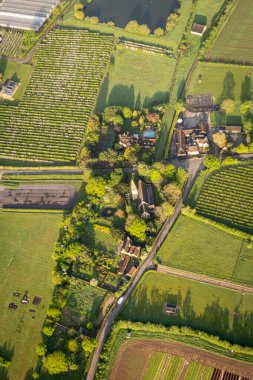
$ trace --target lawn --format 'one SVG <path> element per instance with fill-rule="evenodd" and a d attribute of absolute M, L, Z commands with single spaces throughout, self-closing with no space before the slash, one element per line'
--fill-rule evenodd
<path fill-rule="evenodd" d="M 114 56 L 111 60 L 109 71 L 101 88 L 96 108 L 97 112 L 101 112 L 105 106 L 114 105 L 128 106 L 132 109 L 136 108 L 139 109 L 143 106 L 150 106 L 153 102 L 162 103 L 168 101 L 169 94 L 169 90 L 175 68 L 176 60 L 157 53 L 149 53 L 142 49 L 136 51 L 120 45 L 119 44 Z"/>
<path fill-rule="evenodd" d="M 7 80 L 13 80 L 16 82 L 20 83 L 20 85 L 13 96 L 14 99 L 17 100 L 21 97 L 27 85 L 31 75 L 32 71 L 32 66 L 25 64 L 10 62 L 9 61 L 5 59 L 1 59 L 0 64 L 0 72 L 3 76 L 1 82 L 5 82 Z M 2 101 L 0 97 L 0 101 L 3 102 L 3 99 Z"/>
<path fill-rule="evenodd" d="M 100 309 L 101 304 L 105 297 L 107 291 L 99 287 L 90 285 L 86 282 L 78 279 L 73 278 L 70 287 L 66 305 L 63 311 L 62 322 L 66 326 L 79 328 L 82 324 L 83 325 L 89 321 L 94 323 L 98 317 Z"/>
<path fill-rule="evenodd" d="M 241 103 L 249 99 L 253 100 L 253 67 L 239 66 L 228 64 L 204 62 L 199 62 L 196 67 L 187 86 L 187 95 L 203 93 L 211 93 L 214 95 L 216 104 L 220 104 L 224 99 L 229 98 L 234 99 L 235 103 L 235 112 L 227 117 L 227 123 L 231 125 L 236 125 L 240 124 L 240 107 Z M 216 112 L 214 122 L 225 124 L 225 118 L 219 113 Z"/>
<path fill-rule="evenodd" d="M 62 220 L 62 214 L 37 213 L 27 214 L 10 212 L 0 213 L 0 227 L 1 231 L 0 238 L 0 279 L 1 287 L 0 310 L 0 322 L 1 326 L 0 335 L 0 351 L 7 352 L 12 358 L 12 363 L 6 378 L 0 371 L 0 379 L 17 380 L 24 379 L 27 371 L 36 366 L 37 358 L 35 351 L 36 344 L 41 341 L 41 330 L 52 294 L 53 286 L 51 278 L 53 266 L 53 262 L 51 258 L 54 248 L 54 244 L 58 237 L 59 224 Z M 30 304 L 26 306 L 21 305 L 20 301 L 27 290 Z M 38 306 L 32 305 L 33 297 L 37 295 L 42 297 L 42 303 Z M 18 310 L 8 310 L 8 306 L 9 302 L 14 302 L 18 305 Z M 16 291 L 20 292 L 20 296 L 18 299 L 11 294 Z M 34 314 L 29 313 L 30 308 L 37 310 Z"/>
<path fill-rule="evenodd" d="M 231 62 L 253 63 L 253 41 L 252 43 L 253 25 L 252 20 L 253 14 L 252 0 L 239 0 L 236 5 L 232 13 L 218 35 L 214 42 L 211 46 L 206 56 L 211 59 L 220 60 Z"/>
<path fill-rule="evenodd" d="M 224 0 L 212 0 L 210 3 L 210 0 L 198 0 L 197 3 L 195 13 L 195 21 L 198 22 L 205 24 L 209 26 L 212 26 L 213 22 L 213 20 L 217 14 L 218 14 L 220 9 L 224 2 Z"/>
<path fill-rule="evenodd" d="M 253 316 L 252 312 L 253 304 L 253 296 L 228 289 L 198 282 L 169 275 L 153 272 L 148 272 L 143 277 L 124 307 L 121 315 L 123 319 L 136 321 L 158 323 L 169 325 L 184 325 L 210 333 L 240 344 L 252 345 L 253 323 Z M 179 306 L 179 314 L 176 316 L 165 315 L 164 306 L 168 301 Z"/>
<path fill-rule="evenodd" d="M 182 215 L 177 222 L 163 244 L 156 257 L 157 262 L 166 265 L 212 276 L 225 279 L 232 280 L 234 271 L 238 272 L 235 279 L 253 283 L 253 271 L 250 276 L 250 271 L 245 269 L 245 274 L 239 260 L 243 239 L 221 230 L 209 224 L 206 224 L 201 221 Z M 249 261 L 253 264 L 253 260 Z"/>

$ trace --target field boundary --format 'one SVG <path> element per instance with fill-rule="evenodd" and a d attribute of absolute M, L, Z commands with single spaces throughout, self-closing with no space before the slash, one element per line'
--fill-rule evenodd
<path fill-rule="evenodd" d="M 249 287 L 250 286 L 241 285 L 224 280 L 218 279 L 213 278 L 206 275 L 190 272 L 187 271 L 158 264 L 157 268 L 157 272 L 167 275 L 174 275 L 178 277 L 186 278 L 192 280 L 202 283 L 206 283 L 208 284 L 226 288 L 244 293 L 253 294 L 253 288 Z"/>

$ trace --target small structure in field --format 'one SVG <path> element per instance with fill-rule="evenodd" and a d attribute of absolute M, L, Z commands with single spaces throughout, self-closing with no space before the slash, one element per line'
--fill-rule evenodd
<path fill-rule="evenodd" d="M 39 296 L 35 296 L 32 302 L 33 304 L 37 306 L 38 305 L 41 303 L 42 299 L 43 298 Z"/>
<path fill-rule="evenodd" d="M 122 246 L 121 251 L 120 253 L 123 255 L 127 255 L 131 257 L 138 258 L 140 254 L 141 250 L 141 247 L 139 247 L 132 245 L 132 241 L 131 240 L 128 236 L 124 238 Z"/>
<path fill-rule="evenodd" d="M 198 35 L 198 36 L 202 36 L 206 30 L 208 26 L 197 23 L 193 23 L 191 30 L 191 34 Z"/>
<path fill-rule="evenodd" d="M 186 104 L 186 109 L 191 112 L 206 112 L 217 111 L 219 110 L 219 106 L 214 104 L 214 100 L 213 95 L 209 93 L 210 94 L 204 94 L 190 95 L 187 97 Z"/>
<path fill-rule="evenodd" d="M 178 306 L 176 304 L 168 303 L 165 306 L 165 311 L 167 315 L 177 315 L 178 311 Z"/>
<path fill-rule="evenodd" d="M 8 306 L 8 309 L 11 310 L 15 310 L 19 307 L 15 304 L 16 303 L 10 302 Z"/>
<path fill-rule="evenodd" d="M 17 89 L 19 85 L 18 83 L 11 80 L 9 80 L 2 86 L 1 93 L 1 94 L 9 97 L 13 96 L 13 95 Z"/>
<path fill-rule="evenodd" d="M 28 292 L 26 292 L 23 297 L 21 301 L 22 304 L 28 304 L 29 302 L 28 296 Z"/>

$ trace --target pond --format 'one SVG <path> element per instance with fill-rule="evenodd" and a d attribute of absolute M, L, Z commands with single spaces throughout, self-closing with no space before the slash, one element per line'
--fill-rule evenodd
<path fill-rule="evenodd" d="M 100 22 L 106 22 L 113 21 L 116 26 L 124 28 L 130 20 L 135 20 L 140 24 L 147 24 L 152 31 L 156 28 L 161 27 L 165 29 L 167 17 L 177 9 L 180 7 L 178 0 L 106 0 L 94 0 L 86 6 L 85 14 L 88 16 L 95 16 L 99 18 Z"/>

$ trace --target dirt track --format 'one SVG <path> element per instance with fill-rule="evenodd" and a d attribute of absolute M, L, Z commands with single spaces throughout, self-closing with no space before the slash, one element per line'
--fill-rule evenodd
<path fill-rule="evenodd" d="M 137 378 L 131 376 L 131 371 L 129 371 L 129 366 L 131 369 L 131 363 L 126 359 L 135 356 L 139 357 L 146 356 L 147 358 L 151 356 L 152 352 L 156 351 L 165 352 L 165 353 L 183 356 L 187 360 L 194 360 L 209 366 L 222 369 L 238 375 L 246 377 L 253 380 L 253 365 L 221 356 L 202 350 L 195 348 L 173 341 L 167 340 L 137 339 L 136 340 L 127 342 L 122 345 L 116 359 L 115 364 L 110 377 L 110 380 L 137 380 Z M 141 380 L 145 371 L 144 372 L 140 365 L 138 380 Z M 143 367 L 145 368 L 146 362 Z"/>
<path fill-rule="evenodd" d="M 161 265 L 157 265 L 157 271 L 164 274 L 170 275 L 174 275 L 178 277 L 181 277 L 200 282 L 209 284 L 226 288 L 233 290 L 240 291 L 238 292 L 253 294 L 253 288 L 242 285 L 241 285 L 224 280 L 216 279 L 208 276 L 186 271 L 179 269 L 174 268 Z"/>

